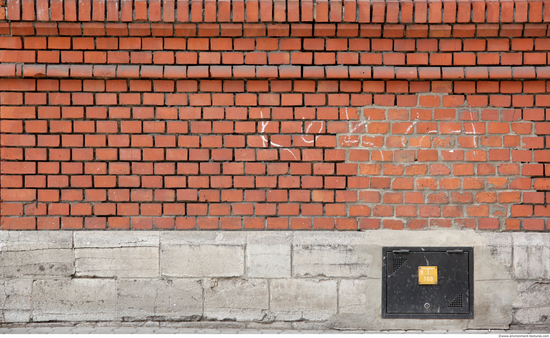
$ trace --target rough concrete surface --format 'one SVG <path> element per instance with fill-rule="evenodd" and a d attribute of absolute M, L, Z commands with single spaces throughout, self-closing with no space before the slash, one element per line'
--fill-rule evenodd
<path fill-rule="evenodd" d="M 244 275 L 244 246 L 224 245 L 213 245 L 204 244 L 200 245 L 167 245 L 163 246 L 161 254 L 161 269 L 163 276 L 173 277 L 235 277 Z"/>
<path fill-rule="evenodd" d="M 229 322 L 260 330 L 267 327 L 284 330 L 324 330 L 331 328 L 350 330 L 432 330 L 436 327 L 454 331 L 474 329 L 542 328 L 549 325 L 550 300 L 550 234 L 496 233 L 479 233 L 468 230 L 392 231 L 378 230 L 359 232 L 161 232 L 157 231 L 91 232 L 30 232 L 0 231 L 0 263 L 0 319 L 3 323 L 56 321 L 65 322 L 82 322 L 97 321 L 141 323 L 151 321 L 203 325 Z M 474 319 L 451 320 L 381 319 L 382 246 L 474 246 Z"/>
<path fill-rule="evenodd" d="M 538 325 L 542 325 L 550 327 L 550 307 L 540 307 L 538 308 L 525 308 L 517 310 L 514 316 L 515 321 L 519 323 L 525 324 Z"/>
<path fill-rule="evenodd" d="M 514 257 L 513 261 L 514 267 L 514 276 L 518 279 L 550 279 L 550 233 L 538 234 L 540 233 L 521 233 L 513 237 Z"/>
<path fill-rule="evenodd" d="M 337 283 L 333 280 L 314 280 L 292 279 L 286 279 L 282 280 L 271 280 L 270 296 L 271 310 L 275 313 L 278 320 L 325 320 L 329 318 L 337 312 Z"/>
<path fill-rule="evenodd" d="M 492 280 L 490 281 L 482 280 L 475 282 L 474 288 L 474 319 L 470 320 L 468 328 L 480 329 L 483 328 L 507 328 L 507 323 L 512 323 L 512 309 L 511 305 L 517 295 L 517 282 L 510 280 Z"/>
<path fill-rule="evenodd" d="M 516 310 L 514 314 L 514 321 L 519 323 L 539 325 L 550 325 L 550 283 L 549 279 L 544 281 L 536 281 L 520 282 L 519 294 L 513 302 L 513 306 Z"/>
<path fill-rule="evenodd" d="M 133 231 L 127 231 L 117 232 L 116 235 L 108 231 L 100 231 L 96 232 L 74 232 L 74 248 L 110 248 L 133 247 L 154 247 L 158 248 L 160 241 L 160 235 L 158 231 L 149 231 L 145 232 Z"/>
<path fill-rule="evenodd" d="M 365 256 L 365 252 L 361 252 L 364 247 L 357 245 L 331 244 L 317 245 L 319 244 L 302 244 L 293 246 L 293 271 L 294 277 L 367 277 L 367 268 L 369 264 Z"/>
<path fill-rule="evenodd" d="M 506 233 L 480 233 L 484 245 L 477 246 L 474 253 L 474 275 L 477 280 L 481 280 L 510 279 L 512 274 L 512 255 L 513 251 L 512 240 L 512 234 Z M 491 257 L 493 259 L 487 259 L 487 257 Z"/>
<path fill-rule="evenodd" d="M 32 316 L 34 321 L 96 321 L 115 320 L 116 304 L 116 286 L 115 280 L 105 279 L 69 279 L 67 280 L 46 280 L 34 281 L 32 289 L 33 309 Z"/>
<path fill-rule="evenodd" d="M 74 254 L 73 250 L 67 249 L 38 249 L 40 250 L 18 251 L 7 251 L 2 254 L 3 268 L 3 272 L 4 278 L 40 277 L 47 278 L 69 276 L 74 273 Z"/>
<path fill-rule="evenodd" d="M 204 314 L 207 319 L 224 320 L 249 321 L 260 321 L 265 319 L 268 314 L 269 307 L 268 286 L 267 280 L 263 279 L 251 279 L 247 280 L 234 278 L 232 279 L 214 279 L 206 280 L 204 284 Z"/>
<path fill-rule="evenodd" d="M 30 320 L 32 308 L 31 290 L 32 288 L 32 280 L 28 279 L 19 280 L 15 279 L 13 280 L 7 280 L 0 284 L 0 303 L 2 311 L 1 312 L 4 322 L 26 322 Z"/>
<path fill-rule="evenodd" d="M 124 278 L 135 277 L 159 277 L 159 252 L 158 248 L 150 247 L 123 247 L 121 248 L 97 248 L 75 249 L 75 261 L 76 275 L 86 277 L 120 277 Z"/>
<path fill-rule="evenodd" d="M 167 320 L 175 321 L 199 319 L 202 315 L 202 297 L 203 289 L 201 280 L 195 279 L 122 279 L 117 281 L 117 318 L 124 321 Z"/>
<path fill-rule="evenodd" d="M 370 252 L 371 246 L 367 245 L 356 239 L 364 239 L 363 236 L 354 237 L 339 233 L 334 233 L 317 232 L 313 233 L 295 233 L 293 243 L 293 271 L 294 277 L 369 277 L 368 269 L 372 264 L 372 253 Z"/>
<path fill-rule="evenodd" d="M 45 231 L 0 231 L 0 251 L 25 251 L 32 250 L 55 249 L 69 249 L 73 247 L 73 232 Z"/>
<path fill-rule="evenodd" d="M 247 237 L 246 254 L 246 274 L 248 277 L 273 278 L 289 278 L 291 275 L 291 237 L 290 233 L 264 232 L 258 233 L 249 233 Z"/>

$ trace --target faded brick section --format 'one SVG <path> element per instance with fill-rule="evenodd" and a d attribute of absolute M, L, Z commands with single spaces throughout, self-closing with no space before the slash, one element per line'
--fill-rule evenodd
<path fill-rule="evenodd" d="M 533 187 L 531 178 L 537 170 L 542 175 L 544 163 L 550 161 L 540 129 L 544 124 L 533 122 L 535 115 L 544 116 L 544 109 L 522 109 L 487 107 L 486 103 L 480 107 L 465 100 L 468 96 L 454 94 L 450 82 L 438 82 L 438 88 L 448 94 L 397 95 L 397 104 L 389 106 L 376 105 L 363 108 L 363 114 L 359 120 L 353 121 L 338 135 L 339 147 L 347 150 L 347 167 L 350 172 L 358 173 L 358 177 L 348 178 L 348 202 L 352 202 L 347 216 L 361 217 L 360 228 L 420 229 L 430 227 L 466 227 L 476 229 L 500 229 L 517 230 L 523 217 L 534 217 L 523 220 L 523 230 L 545 230 L 545 219 L 550 215 L 544 205 L 544 192 L 532 191 L 548 189 L 541 184 L 549 179 L 535 178 Z M 407 86 L 407 82 L 399 83 L 387 83 L 386 92 L 390 86 Z M 368 84 L 384 87 L 383 83 L 372 82 Z"/>
<path fill-rule="evenodd" d="M 411 1 L 393 2 L 353 0 L 264 0 L 191 1 L 149 0 L 0 0 L 1 229 L 267 229 L 322 230 L 472 228 L 481 230 L 542 231 L 550 230 L 550 97 L 548 90 L 550 75 L 549 1 Z"/>

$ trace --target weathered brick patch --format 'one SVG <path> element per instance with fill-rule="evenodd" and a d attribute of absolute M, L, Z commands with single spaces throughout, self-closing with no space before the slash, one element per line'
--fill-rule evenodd
<path fill-rule="evenodd" d="M 350 122 L 338 135 L 339 148 L 346 149 L 346 165 L 340 165 L 338 169 L 358 177 L 348 178 L 347 202 L 351 202 L 347 216 L 363 216 L 359 228 L 371 228 L 418 229 L 430 227 L 466 227 L 481 229 L 498 229 L 519 230 L 521 225 L 523 230 L 544 230 L 544 218 L 550 215 L 544 199 L 547 179 L 543 178 L 544 167 L 550 159 L 550 154 L 545 148 L 545 134 L 548 123 L 536 123 L 544 120 L 544 109 L 513 109 L 470 105 L 463 95 L 431 94 L 403 95 L 397 98 L 397 104 L 390 107 L 372 106 L 363 108 L 359 120 Z M 323 191 L 330 201 L 334 202 L 331 191 Z M 346 215 L 342 209 L 339 215 Z M 329 163 L 326 168 L 334 168 Z"/>

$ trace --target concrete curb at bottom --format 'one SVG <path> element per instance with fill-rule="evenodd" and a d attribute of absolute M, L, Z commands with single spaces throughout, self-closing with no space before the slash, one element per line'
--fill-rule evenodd
<path fill-rule="evenodd" d="M 251 323 L 190 322 L 114 322 L 78 323 L 65 322 L 61 323 L 42 323 L 0 324 L 0 334 L 123 334 L 240 334 L 336 334 L 340 333 L 353 334 L 387 334 L 410 333 L 471 334 L 550 334 L 550 327 L 539 327 L 535 326 L 525 327 L 512 327 L 506 330 L 439 330 L 435 331 L 427 330 L 385 330 L 379 331 L 326 329 L 311 323 L 304 323 L 296 325 L 296 323 L 278 323 L 274 325 L 269 324 Z"/>

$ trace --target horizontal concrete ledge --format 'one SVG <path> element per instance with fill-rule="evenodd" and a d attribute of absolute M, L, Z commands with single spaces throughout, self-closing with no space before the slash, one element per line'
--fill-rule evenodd
<path fill-rule="evenodd" d="M 146 0 L 124 0 L 119 4 L 119 0 L 96 0 L 92 1 L 66 2 L 59 0 L 53 0 L 50 5 L 51 11 L 40 11 L 41 7 L 36 8 L 36 18 L 40 21 L 110 21 L 119 22 L 139 21 L 162 22 L 291 22 L 327 22 L 396 23 L 400 22 L 408 23 L 501 22 L 550 22 L 549 6 L 548 2 L 519 0 L 513 1 L 488 1 L 484 0 L 462 1 L 443 1 L 439 0 L 421 1 L 329 0 L 290 0 L 286 1 L 276 0 L 175 0 L 153 1 L 148 5 Z M 25 1 L 15 0 L 6 0 L 7 10 L 4 14 L 8 20 L 35 20 L 35 6 L 25 6 Z"/>
<path fill-rule="evenodd" d="M 449 81 L 468 80 L 546 80 L 550 79 L 550 66 L 511 66 L 433 67 L 356 66 L 300 66 L 294 65 L 272 66 L 237 66 L 215 65 L 179 66 L 89 65 L 38 64 L 5 63 L 0 65 L 0 77 L 7 78 L 75 78 L 114 79 L 118 78 L 127 79 L 167 79 L 171 80 L 192 79 L 290 79 L 317 79 L 384 80 L 445 80 Z"/>

